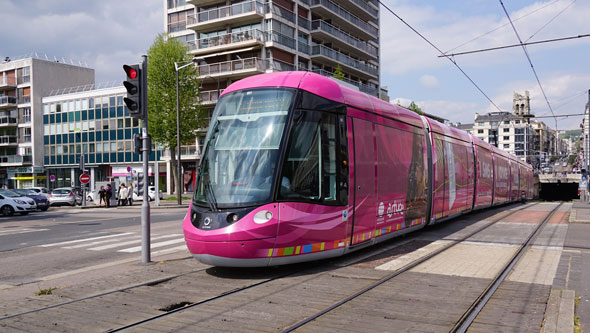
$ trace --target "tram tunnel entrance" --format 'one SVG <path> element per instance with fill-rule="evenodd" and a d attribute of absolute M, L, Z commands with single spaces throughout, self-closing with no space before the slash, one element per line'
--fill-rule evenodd
<path fill-rule="evenodd" d="M 557 182 L 555 183 L 540 183 L 539 194 L 540 199 L 544 200 L 553 201 L 567 201 L 580 198 L 578 196 L 578 183 L 565 183 Z"/>

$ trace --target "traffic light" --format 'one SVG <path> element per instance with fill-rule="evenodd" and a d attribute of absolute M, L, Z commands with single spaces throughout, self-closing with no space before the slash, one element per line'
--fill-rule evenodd
<path fill-rule="evenodd" d="M 139 173 L 137 174 L 138 180 L 137 189 L 139 197 L 143 196 L 143 193 L 145 185 L 145 180 L 144 173 Z"/>
<path fill-rule="evenodd" d="M 127 80 L 123 82 L 123 84 L 127 91 L 127 97 L 124 98 L 124 102 L 126 105 L 129 113 L 132 117 L 142 119 L 144 118 L 144 114 L 142 104 L 142 96 L 144 87 L 142 75 L 142 71 L 139 64 L 134 65 L 123 65 L 123 68 L 126 74 L 126 78 Z"/>
<path fill-rule="evenodd" d="M 142 141 L 141 134 L 137 133 L 135 133 L 133 137 L 134 147 L 133 145 L 134 153 L 139 155 L 142 154 Z"/>

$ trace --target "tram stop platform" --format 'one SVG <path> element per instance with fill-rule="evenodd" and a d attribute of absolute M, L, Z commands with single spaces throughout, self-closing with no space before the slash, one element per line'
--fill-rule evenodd
<path fill-rule="evenodd" d="M 265 268 L 263 275 L 252 269 L 217 269 L 197 262 L 188 252 L 182 251 L 153 258 L 153 264 L 141 265 L 136 258 L 87 267 L 42 278 L 16 286 L 0 285 L 0 332 L 29 331 L 67 332 L 84 331 L 103 332 L 162 313 L 162 308 L 179 301 L 198 302 L 222 289 L 221 295 L 244 285 L 266 279 L 284 268 Z M 294 276 L 259 289 L 252 288 L 250 292 L 229 301 L 201 309 L 188 310 L 173 318 L 143 325 L 138 331 L 256 331 L 275 332 L 284 329 L 313 309 L 341 300 L 348 294 L 361 289 L 357 283 L 377 280 L 441 242 L 445 242 L 473 227 L 477 220 L 491 219 L 518 205 L 492 208 L 488 212 L 467 214 L 447 227 L 428 228 L 345 257 L 342 265 L 315 264 L 314 272 Z M 554 215 L 533 248 L 532 254 L 523 256 L 524 262 L 518 264 L 507 286 L 501 290 L 496 304 L 484 314 L 488 320 L 468 330 L 476 332 L 553 332 L 577 332 L 590 331 L 590 204 L 577 201 L 564 203 Z M 463 246 L 473 251 L 448 255 L 430 264 L 425 263 L 408 272 L 407 278 L 377 293 L 372 303 L 350 304 L 350 310 L 334 311 L 329 315 L 337 319 L 318 320 L 300 331 L 358 331 L 375 332 L 392 331 L 448 331 L 449 313 L 456 319 L 454 304 L 472 302 L 469 297 L 486 284 L 490 269 L 499 260 L 493 256 L 510 247 L 510 241 L 494 243 L 500 234 L 516 234 L 529 230 L 533 220 L 548 212 L 558 204 L 541 202 L 536 208 L 520 211 L 502 220 L 503 224 Z M 465 256 L 470 264 L 458 267 L 452 263 Z M 49 295 L 34 295 L 40 291 L 50 289 Z M 296 284 L 312 283 L 302 288 Z M 398 315 L 411 321 L 400 321 Z M 395 297 L 400 292 L 405 298 Z M 523 322 L 530 326 L 519 326 Z"/>

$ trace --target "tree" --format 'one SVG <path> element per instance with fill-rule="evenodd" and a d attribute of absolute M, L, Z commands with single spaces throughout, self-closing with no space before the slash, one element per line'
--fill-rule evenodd
<path fill-rule="evenodd" d="M 342 67 L 338 64 L 333 74 L 334 79 L 335 78 L 343 81 L 345 79 L 345 75 L 342 71 L 341 68 Z"/>
<path fill-rule="evenodd" d="M 413 100 L 407 108 L 408 109 L 420 115 L 424 114 L 423 113 L 420 107 L 418 107 Z"/>
<path fill-rule="evenodd" d="M 148 93 L 149 107 L 148 111 L 149 133 L 155 142 L 159 143 L 163 148 L 171 150 L 171 160 L 174 183 L 174 191 L 179 186 L 176 163 L 177 134 L 176 85 L 175 61 L 181 65 L 190 62 L 192 58 L 187 54 L 188 50 L 186 46 L 174 38 L 170 38 L 165 34 L 158 34 L 148 51 Z M 188 66 L 179 71 L 179 93 L 180 139 L 181 144 L 194 144 L 198 129 L 206 124 L 205 110 L 201 106 L 198 100 L 200 86 L 197 69 L 193 66 Z"/>

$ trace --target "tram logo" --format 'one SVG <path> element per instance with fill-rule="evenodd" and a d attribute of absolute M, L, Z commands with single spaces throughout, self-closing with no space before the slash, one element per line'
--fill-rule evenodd
<path fill-rule="evenodd" d="M 203 224 L 205 225 L 203 226 L 208 226 L 210 225 L 212 221 L 210 217 L 206 217 L 204 220 Z"/>
<path fill-rule="evenodd" d="M 404 203 L 395 201 L 396 202 L 390 203 L 388 204 L 387 214 L 390 219 L 393 215 L 394 214 L 403 214 L 404 208 Z"/>

